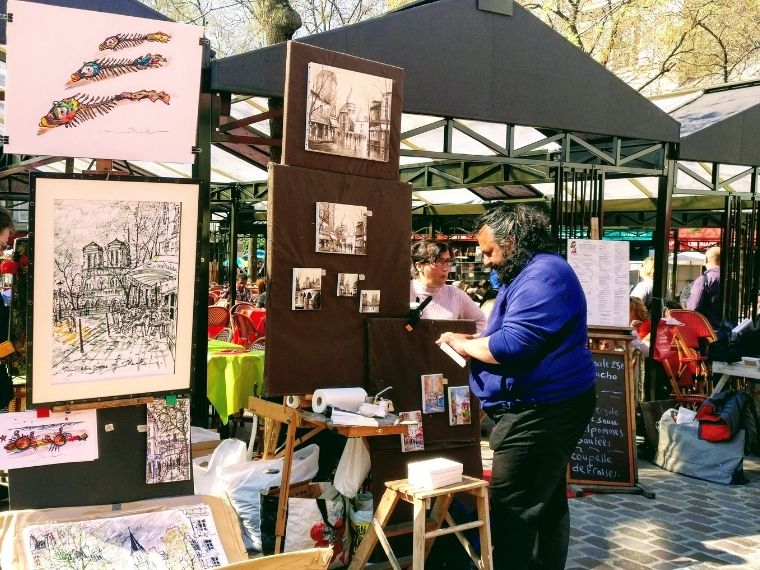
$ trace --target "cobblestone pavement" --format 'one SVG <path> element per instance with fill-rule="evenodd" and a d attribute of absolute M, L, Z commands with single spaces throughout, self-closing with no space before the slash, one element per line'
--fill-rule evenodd
<path fill-rule="evenodd" d="M 566 570 L 619 569 L 633 570 L 654 569 L 661 570 L 680 569 L 701 570 L 711 568 L 760 570 L 760 457 L 746 457 L 744 461 L 745 476 L 750 480 L 746 485 L 725 485 L 707 482 L 671 473 L 645 461 L 639 460 L 639 483 L 646 489 L 655 493 L 655 499 L 648 499 L 641 495 L 623 494 L 595 494 L 570 500 L 571 520 L 571 541 Z M 490 469 L 491 454 L 486 442 L 482 442 L 484 469 Z"/>

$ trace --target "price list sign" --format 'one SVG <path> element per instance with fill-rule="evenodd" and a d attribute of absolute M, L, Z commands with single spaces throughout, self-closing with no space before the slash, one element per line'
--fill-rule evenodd
<path fill-rule="evenodd" d="M 567 260 L 578 277 L 587 300 L 587 321 L 589 326 L 629 327 L 629 242 L 573 239 L 567 239 Z"/>
<path fill-rule="evenodd" d="M 634 463 L 634 442 L 632 424 L 633 419 L 631 393 L 628 377 L 626 373 L 626 361 L 624 353 L 616 353 L 593 351 L 593 357 L 596 368 L 596 382 L 597 404 L 593 415 L 585 431 L 572 454 L 568 467 L 568 479 L 570 483 L 602 485 L 635 486 Z"/>

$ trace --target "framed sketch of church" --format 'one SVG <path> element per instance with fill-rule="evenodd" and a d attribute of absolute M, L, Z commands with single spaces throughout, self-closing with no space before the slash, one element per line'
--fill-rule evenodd
<path fill-rule="evenodd" d="M 366 255 L 367 239 L 367 207 L 325 202 L 316 202 L 316 242 L 315 249 L 317 253 L 333 253 L 355 255 Z"/>
<path fill-rule="evenodd" d="M 389 161 L 391 111 L 393 80 L 381 77 L 317 63 L 309 62 L 308 67 L 306 117 L 306 150 L 383 162 Z"/>
<path fill-rule="evenodd" d="M 172 183 L 125 177 L 119 180 L 96 180 L 74 176 L 37 174 L 33 179 L 33 290 L 31 394 L 34 404 L 185 390 L 189 389 L 192 341 L 199 185 L 193 181 Z"/>

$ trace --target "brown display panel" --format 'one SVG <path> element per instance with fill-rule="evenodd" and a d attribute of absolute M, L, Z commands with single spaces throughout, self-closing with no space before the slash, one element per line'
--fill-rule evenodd
<path fill-rule="evenodd" d="M 281 165 L 270 165 L 269 175 L 268 234 L 268 273 L 270 282 L 267 303 L 267 355 L 265 367 L 264 393 L 268 395 L 305 394 L 323 387 L 363 386 L 366 377 L 367 343 L 365 322 L 372 317 L 404 317 L 409 311 L 409 285 L 411 212 L 410 207 L 411 186 L 407 184 Z M 316 202 L 330 202 L 366 206 L 372 213 L 367 222 L 367 255 L 315 253 Z M 291 310 L 292 268 L 317 268 L 323 268 L 321 310 L 299 311 Z M 377 289 L 381 291 L 380 313 L 359 313 L 359 297 L 337 297 L 337 276 L 339 272 L 364 274 L 365 279 L 359 282 L 359 289 Z"/>
<path fill-rule="evenodd" d="M 398 180 L 401 118 L 403 99 L 403 69 L 289 40 L 287 55 L 285 89 L 285 109 L 283 131 L 282 164 L 304 167 L 376 178 Z M 385 162 L 342 156 L 338 156 L 306 150 L 306 132 L 308 63 L 317 63 L 393 80 L 389 136 L 389 159 Z"/>
<path fill-rule="evenodd" d="M 568 467 L 568 482 L 572 484 L 626 487 L 634 487 L 636 483 L 633 394 L 629 372 L 630 366 L 625 352 L 611 352 L 593 350 L 592 354 L 596 369 L 596 384 L 597 404 L 593 415 L 585 431 L 573 452 Z"/>
<path fill-rule="evenodd" d="M 461 368 L 434 343 L 442 333 L 448 331 L 468 333 L 475 333 L 475 321 L 420 320 L 410 333 L 405 329 L 406 319 L 372 319 L 368 322 L 369 336 L 369 377 L 367 392 L 375 393 L 388 386 L 394 386 L 386 395 L 393 401 L 396 412 L 421 410 L 421 395 L 420 374 L 442 373 L 448 381 L 448 386 L 468 385 L 469 367 Z M 480 449 L 480 408 L 478 399 L 471 393 L 471 411 L 472 423 L 468 425 L 450 426 L 447 412 L 423 415 L 424 451 L 402 453 L 400 436 L 370 438 L 372 488 L 376 505 L 384 492 L 384 481 L 407 478 L 407 463 L 437 457 L 443 457 L 463 463 L 465 475 L 482 478 L 482 463 Z M 446 393 L 446 408 L 449 403 Z"/>

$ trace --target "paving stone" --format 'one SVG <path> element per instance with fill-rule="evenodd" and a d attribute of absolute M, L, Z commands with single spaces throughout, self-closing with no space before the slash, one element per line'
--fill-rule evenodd
<path fill-rule="evenodd" d="M 648 532 L 639 530 L 628 526 L 621 526 L 616 529 L 616 531 L 641 540 L 648 540 L 652 537 Z"/>
<path fill-rule="evenodd" d="M 641 564 L 647 564 L 657 561 L 656 557 L 639 550 L 634 550 L 629 548 L 625 548 L 617 551 L 614 553 L 618 556 L 621 556 L 629 560 L 637 562 Z"/>
<path fill-rule="evenodd" d="M 614 567 L 623 569 L 628 570 L 649 570 L 648 566 L 639 563 L 631 560 L 623 559 L 617 559 L 613 561 Z"/>

